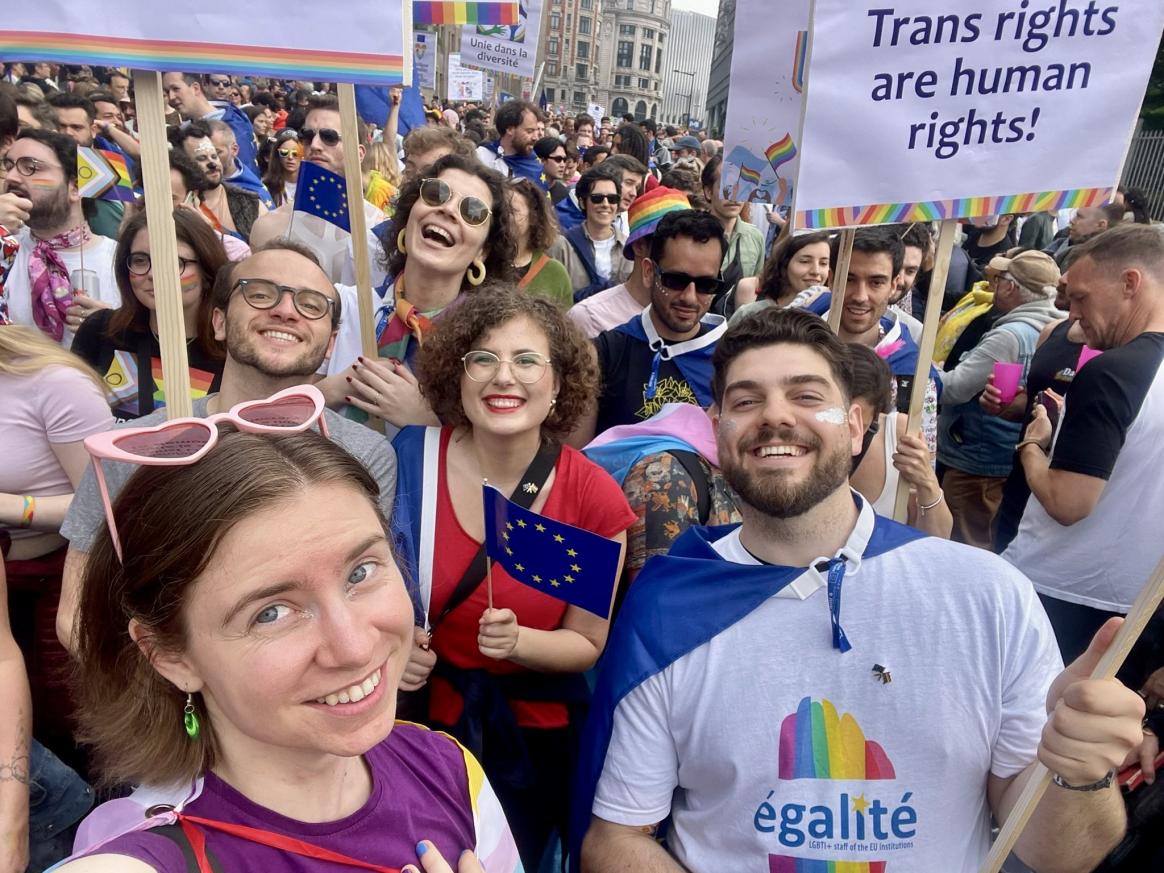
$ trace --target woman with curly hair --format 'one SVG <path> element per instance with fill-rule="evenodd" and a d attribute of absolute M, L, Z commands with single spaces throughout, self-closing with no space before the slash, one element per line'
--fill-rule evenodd
<path fill-rule="evenodd" d="M 386 281 L 376 292 L 374 329 L 380 361 L 363 358 L 356 288 L 340 287 L 343 311 L 350 316 L 341 323 L 325 379 L 320 385 L 330 405 L 348 404 L 366 413 L 376 415 L 396 426 L 439 423 L 420 392 L 412 372 L 416 356 L 445 310 L 456 301 L 489 291 L 485 281 L 507 281 L 513 278 L 516 249 L 504 178 L 473 158 L 452 154 L 435 161 L 421 178 L 415 178 L 402 188 L 392 220 L 382 238 L 386 253 Z"/>
<path fill-rule="evenodd" d="M 425 613 L 401 687 L 410 692 L 429 684 L 428 722 L 453 734 L 477 753 L 504 807 L 526 869 L 536 870 L 553 829 L 566 833 L 573 732 L 589 694 L 582 673 L 593 666 L 605 645 L 609 621 L 519 583 L 497 564 L 492 567 L 491 588 L 485 584 L 482 480 L 547 517 L 611 538 L 625 547 L 626 531 L 636 519 L 618 485 L 606 472 L 561 442 L 595 401 L 598 373 L 586 340 L 551 302 L 508 287 L 493 288 L 489 295 L 471 295 L 442 320 L 417 357 L 420 389 L 444 428 L 404 428 L 394 441 L 399 473 L 394 523 L 403 534 L 402 556 L 418 586 Z"/>
<path fill-rule="evenodd" d="M 518 287 L 550 300 L 565 311 L 573 305 L 573 286 L 565 267 L 546 252 L 559 236 L 557 219 L 551 203 L 545 192 L 528 179 L 513 178 L 506 192 L 513 217 L 517 249 L 515 265 L 519 278 Z"/>

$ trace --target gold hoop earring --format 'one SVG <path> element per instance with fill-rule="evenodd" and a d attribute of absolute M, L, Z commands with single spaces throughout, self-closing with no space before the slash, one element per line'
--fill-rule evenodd
<path fill-rule="evenodd" d="M 480 286 L 484 281 L 486 277 L 486 268 L 483 262 L 478 258 L 471 263 L 470 267 L 466 272 L 466 277 L 470 284 L 475 287 Z M 473 272 L 476 268 L 476 273 Z"/>
<path fill-rule="evenodd" d="M 403 254 L 407 254 L 406 241 L 406 231 L 402 228 L 399 232 L 397 238 L 397 247 L 399 252 Z"/>

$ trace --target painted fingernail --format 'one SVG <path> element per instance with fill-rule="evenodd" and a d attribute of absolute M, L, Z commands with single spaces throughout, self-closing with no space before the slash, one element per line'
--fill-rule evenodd
<path fill-rule="evenodd" d="M 345 403 L 351 404 L 352 398 L 349 396 L 345 396 L 344 399 Z"/>
<path fill-rule="evenodd" d="M 418 857 L 422 857 L 428 850 L 428 845 L 423 841 L 417 843 L 416 848 L 416 852 Z"/>
<path fill-rule="evenodd" d="M 364 363 L 365 361 L 364 357 L 362 356 L 358 356 L 356 360 L 360 363 Z"/>
<path fill-rule="evenodd" d="M 349 384 L 353 382 L 353 381 L 352 377 L 348 376 L 344 376 L 346 380 Z"/>

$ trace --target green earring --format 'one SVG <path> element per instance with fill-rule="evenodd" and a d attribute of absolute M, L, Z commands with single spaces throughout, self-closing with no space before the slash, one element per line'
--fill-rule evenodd
<path fill-rule="evenodd" d="M 195 711 L 192 694 L 188 692 L 186 704 L 184 708 L 184 724 L 185 730 L 191 740 L 197 740 L 200 734 L 200 723 Z"/>

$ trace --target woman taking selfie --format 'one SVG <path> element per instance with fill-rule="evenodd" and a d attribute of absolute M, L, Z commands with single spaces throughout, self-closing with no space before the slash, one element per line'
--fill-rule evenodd
<path fill-rule="evenodd" d="M 139 825 L 91 849 L 87 857 L 64 864 L 63 871 L 198 871 L 412 870 L 444 858 L 475 852 L 492 871 L 516 869 L 516 852 L 496 800 L 474 760 L 450 739 L 413 725 L 395 723 L 396 691 L 412 642 L 413 610 L 386 534 L 375 482 L 361 464 L 327 439 L 306 430 L 320 419 L 323 397 L 308 385 L 234 407 L 231 412 L 168 429 L 120 429 L 86 442 L 96 464 L 112 459 L 142 463 L 111 508 L 87 565 L 80 608 L 74 678 L 82 736 L 105 783 L 172 787 L 173 805 L 153 806 Z M 459 873 L 479 873 L 481 865 L 468 854 L 459 863 Z"/>
<path fill-rule="evenodd" d="M 477 749 L 505 810 L 527 870 L 536 870 L 553 829 L 566 833 L 573 730 L 588 694 L 582 673 L 593 666 L 605 645 L 609 621 L 519 582 L 494 563 L 489 585 L 485 579 L 482 480 L 541 515 L 626 543 L 626 531 L 636 519 L 616 482 L 603 470 L 561 442 L 594 401 L 598 375 L 586 340 L 551 302 L 500 286 L 486 296 L 471 296 L 442 321 L 417 358 L 421 389 L 444 428 L 406 428 L 395 439 L 399 472 L 395 524 L 406 533 L 405 553 L 419 586 L 430 635 L 419 630 L 403 688 L 420 689 L 436 666 L 430 688 L 429 721 Z"/>

